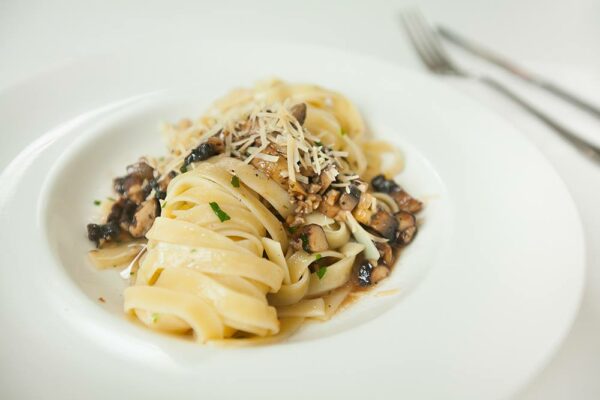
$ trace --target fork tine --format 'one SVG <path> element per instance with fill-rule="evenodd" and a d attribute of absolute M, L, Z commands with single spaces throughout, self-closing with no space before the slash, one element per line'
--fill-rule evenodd
<path fill-rule="evenodd" d="M 438 64 L 442 67 L 448 70 L 454 70 L 456 69 L 451 60 L 449 55 L 445 50 L 440 40 L 436 31 L 431 26 L 425 18 L 423 14 L 418 8 L 413 11 L 415 20 L 418 21 L 417 25 L 424 41 L 432 53 Z"/>
<path fill-rule="evenodd" d="M 413 19 L 410 12 L 408 10 L 401 12 L 401 20 L 406 31 L 413 46 L 422 62 L 426 65 L 427 68 L 435 72 L 437 69 L 436 62 L 431 56 L 430 52 L 423 46 L 422 41 L 419 37 L 415 28 L 414 23 L 410 20 L 414 20 Z"/>

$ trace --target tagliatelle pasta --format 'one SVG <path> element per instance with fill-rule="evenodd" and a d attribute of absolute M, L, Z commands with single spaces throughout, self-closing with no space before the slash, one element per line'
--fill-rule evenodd
<path fill-rule="evenodd" d="M 100 267 L 130 263 L 122 275 L 132 282 L 124 293 L 124 309 L 152 330 L 192 336 L 199 342 L 231 345 L 265 344 L 288 337 L 307 319 L 327 320 L 332 317 L 351 291 L 370 286 L 389 275 L 399 249 L 411 242 L 417 230 L 415 215 L 422 205 L 391 179 L 403 168 L 401 153 L 386 143 L 369 139 L 361 116 L 350 101 L 338 93 L 312 85 L 289 84 L 279 81 L 266 81 L 251 89 L 239 89 L 217 101 L 203 117 L 163 126 L 169 153 L 165 158 L 145 157 L 128 168 L 127 175 L 115 179 L 115 190 L 119 196 L 101 224 L 88 224 L 88 235 L 99 247 L 89 253 L 93 263 Z"/>

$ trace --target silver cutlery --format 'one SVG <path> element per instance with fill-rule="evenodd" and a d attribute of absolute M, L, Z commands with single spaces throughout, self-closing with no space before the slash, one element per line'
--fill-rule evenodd
<path fill-rule="evenodd" d="M 486 60 L 498 66 L 523 80 L 547 91 L 578 107 L 583 110 L 588 112 L 600 119 L 600 109 L 579 96 L 556 84 L 547 80 L 542 77 L 515 64 L 504 57 L 465 38 L 445 27 L 438 26 L 438 32 L 444 38 L 474 55 Z"/>
<path fill-rule="evenodd" d="M 410 9 L 402 12 L 401 16 L 404 27 L 416 51 L 423 62 L 430 71 L 439 75 L 460 77 L 479 81 L 491 88 L 511 99 L 555 131 L 584 154 L 600 164 L 600 148 L 580 138 L 572 131 L 527 101 L 503 84 L 490 77 L 469 72 L 457 66 L 452 60 L 443 47 L 436 32 L 427 22 L 419 10 Z"/>

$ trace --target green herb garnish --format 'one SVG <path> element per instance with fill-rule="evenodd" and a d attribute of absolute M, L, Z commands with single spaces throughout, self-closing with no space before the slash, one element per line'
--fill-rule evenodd
<path fill-rule="evenodd" d="M 94 200 L 94 205 L 98 206 L 102 203 L 101 202 L 100 200 Z"/>
<path fill-rule="evenodd" d="M 115 198 L 111 197 L 107 197 L 107 200 L 114 202 L 116 201 Z"/>
<path fill-rule="evenodd" d="M 322 257 L 323 256 L 319 253 L 315 255 L 315 260 L 320 260 Z"/>
<path fill-rule="evenodd" d="M 158 321 L 159 315 L 158 313 L 153 313 L 152 316 L 152 322 L 155 323 Z"/>
<path fill-rule="evenodd" d="M 298 227 L 296 226 L 294 227 L 290 226 L 289 228 L 288 226 L 288 231 L 290 234 L 294 234 L 297 231 Z"/>
<path fill-rule="evenodd" d="M 167 205 L 167 201 L 164 201 L 161 206 L 161 208 L 165 208 Z"/>
<path fill-rule="evenodd" d="M 240 187 L 240 183 L 239 178 L 235 175 L 233 176 L 232 177 L 231 182 L 232 186 L 238 188 Z"/>
<path fill-rule="evenodd" d="M 340 130 L 340 135 L 343 136 L 344 136 L 348 133 L 346 132 L 345 132 L 343 128 Z"/>
<path fill-rule="evenodd" d="M 304 233 L 300 235 L 300 238 L 302 242 L 302 247 L 306 252 L 310 252 L 309 244 L 308 241 L 308 237 L 306 233 Z"/>
<path fill-rule="evenodd" d="M 217 203 L 215 202 L 209 202 L 210 206 L 221 222 L 223 222 L 231 219 L 229 215 L 221 209 Z"/>
<path fill-rule="evenodd" d="M 180 169 L 181 172 L 183 173 L 187 172 L 187 165 L 184 164 Z"/>
<path fill-rule="evenodd" d="M 318 141 L 317 142 L 316 140 L 315 145 L 319 147 L 323 147 L 323 146 L 322 142 Z"/>
<path fill-rule="evenodd" d="M 317 269 L 316 274 L 320 280 L 321 279 L 325 276 L 325 275 L 327 271 L 327 267 L 323 266 L 320 266 L 318 270 Z"/>

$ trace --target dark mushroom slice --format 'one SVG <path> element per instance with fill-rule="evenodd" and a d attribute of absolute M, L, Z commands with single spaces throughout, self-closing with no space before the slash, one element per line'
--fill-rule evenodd
<path fill-rule="evenodd" d="M 390 213 L 384 210 L 378 210 L 371 218 L 371 220 L 368 226 L 375 231 L 380 235 L 385 238 L 389 240 L 394 240 L 396 237 L 398 226 L 398 222 L 396 218 Z"/>
<path fill-rule="evenodd" d="M 376 176 L 372 179 L 371 184 L 374 190 L 374 191 L 386 193 L 392 193 L 390 192 L 401 190 L 400 186 L 393 180 L 389 179 L 386 179 L 384 175 L 382 174 Z"/>
<path fill-rule="evenodd" d="M 132 224 L 133 217 L 137 208 L 138 207 L 136 203 L 124 197 L 121 197 L 114 203 L 112 207 L 110 212 L 107 217 L 107 223 L 115 222 L 119 225 L 121 229 L 127 231 L 131 222 Z"/>
<path fill-rule="evenodd" d="M 87 231 L 88 239 L 95 242 L 98 247 L 100 245 L 101 241 L 114 239 L 118 237 L 120 233 L 120 229 L 118 223 L 114 221 L 112 221 L 105 224 L 87 224 Z"/>
<path fill-rule="evenodd" d="M 397 204 L 400 210 L 412 213 L 418 213 L 422 208 L 422 203 L 411 196 L 394 181 L 390 179 L 386 179 L 384 175 L 378 175 L 372 179 L 371 184 L 374 190 L 379 192 L 388 193 L 394 200 Z"/>
<path fill-rule="evenodd" d="M 306 119 L 307 107 L 305 103 L 299 103 L 290 108 L 290 112 L 298 122 L 301 125 L 303 125 Z"/>
<path fill-rule="evenodd" d="M 373 283 L 371 278 L 374 267 L 368 260 L 363 260 L 359 265 L 357 271 L 357 281 L 360 287 L 365 287 L 369 286 Z"/>
<path fill-rule="evenodd" d="M 302 227 L 300 231 L 299 238 L 301 241 L 302 249 L 307 252 L 312 253 L 318 252 L 325 251 L 329 249 L 329 245 L 324 231 L 322 227 L 316 224 L 309 224 Z"/>
<path fill-rule="evenodd" d="M 348 185 L 348 191 L 344 191 L 341 195 L 339 203 L 341 209 L 347 211 L 352 211 L 358 204 L 362 193 L 357 186 L 353 185 Z"/>
<path fill-rule="evenodd" d="M 321 173 L 319 177 L 319 183 L 321 186 L 319 193 L 321 194 L 325 193 L 330 186 L 334 181 L 334 180 L 331 176 L 331 174 L 327 172 L 329 170 L 326 170 Z"/>
<path fill-rule="evenodd" d="M 328 217 L 333 218 L 337 215 L 341 208 L 337 204 L 338 200 L 340 197 L 340 192 L 334 189 L 330 189 L 324 196 L 321 202 L 318 210 L 323 214 Z"/>
<path fill-rule="evenodd" d="M 394 256 L 392 248 L 388 243 L 380 242 L 375 243 L 375 245 L 378 250 L 380 255 L 380 259 L 385 265 L 390 266 L 393 264 L 394 260 Z"/>
<path fill-rule="evenodd" d="M 127 196 L 130 190 L 137 190 L 137 187 L 141 187 L 144 179 L 138 174 L 130 174 L 122 177 L 118 177 L 113 180 L 114 189 L 119 195 Z"/>
<path fill-rule="evenodd" d="M 422 202 L 413 198 L 405 190 L 400 190 L 395 192 L 390 193 L 390 196 L 394 199 L 398 206 L 401 211 L 408 212 L 413 214 L 419 212 L 422 208 Z"/>
<path fill-rule="evenodd" d="M 252 158 L 251 164 L 256 168 L 264 173 L 269 177 L 275 181 L 281 186 L 287 189 L 289 180 L 287 176 L 288 171 L 286 158 L 282 155 L 271 145 L 262 152 L 269 155 L 280 156 L 276 162 L 272 162 L 257 158 Z M 281 174 L 285 171 L 284 175 Z"/>
<path fill-rule="evenodd" d="M 406 244 L 410 243 L 413 239 L 417 231 L 416 219 L 414 215 L 408 212 L 402 211 L 396 213 L 395 216 L 398 222 L 398 234 L 397 243 L 402 244 Z"/>
<path fill-rule="evenodd" d="M 154 222 L 155 218 L 160 214 L 160 204 L 156 198 L 152 198 L 145 201 L 136 211 L 131 224 L 129 227 L 129 232 L 133 238 L 141 238 L 148 232 Z"/>
<path fill-rule="evenodd" d="M 154 175 L 154 169 L 150 165 L 143 161 L 136 162 L 138 163 L 127 166 L 127 175 L 136 175 L 143 179 L 148 180 L 153 179 Z"/>
<path fill-rule="evenodd" d="M 183 173 L 187 170 L 187 166 L 195 162 L 203 161 L 213 156 L 218 154 L 218 150 L 214 143 L 204 142 L 195 148 L 185 157 L 183 165 L 181 169 Z"/>
<path fill-rule="evenodd" d="M 371 275 L 371 282 L 372 284 L 376 284 L 380 281 L 386 278 L 390 274 L 390 270 L 388 267 L 384 266 L 377 266 L 372 270 Z"/>

